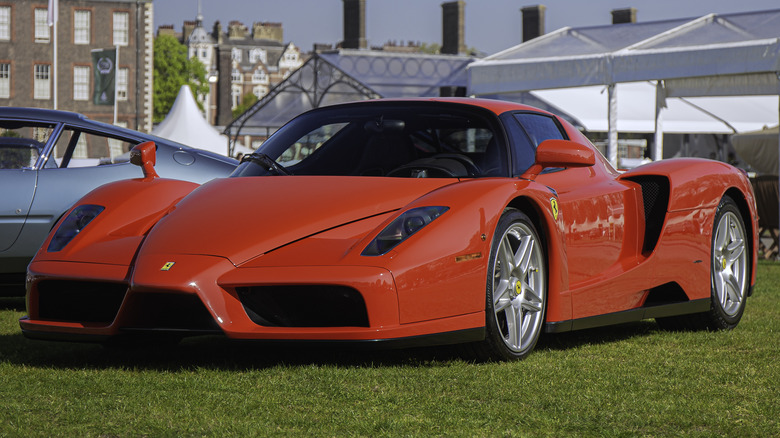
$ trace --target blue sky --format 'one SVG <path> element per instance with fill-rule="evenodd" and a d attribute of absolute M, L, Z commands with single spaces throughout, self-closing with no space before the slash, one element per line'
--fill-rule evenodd
<path fill-rule="evenodd" d="M 637 8 L 637 20 L 641 22 L 701 16 L 711 13 L 730 13 L 776 9 L 780 9 L 778 0 L 613 0 L 546 0 L 535 2 L 531 0 L 466 0 L 466 21 L 465 34 L 466 44 L 489 54 L 497 52 L 520 43 L 522 39 L 521 7 L 540 4 L 546 5 L 546 33 L 568 26 L 579 27 L 611 24 L 611 10 L 629 7 Z M 310 51 L 314 43 L 334 44 L 343 39 L 342 18 L 342 0 L 200 0 L 206 28 L 210 29 L 216 20 L 220 20 L 224 29 L 231 20 L 239 20 L 249 27 L 254 22 L 279 22 L 283 24 L 285 42 L 293 42 L 305 51 Z M 442 43 L 441 5 L 446 0 L 366 0 L 366 37 L 370 45 L 381 45 L 388 41 L 415 41 L 427 43 Z M 184 20 L 194 20 L 198 10 L 198 0 L 154 0 L 154 16 L 155 28 L 162 24 L 173 24 L 179 32 Z"/>

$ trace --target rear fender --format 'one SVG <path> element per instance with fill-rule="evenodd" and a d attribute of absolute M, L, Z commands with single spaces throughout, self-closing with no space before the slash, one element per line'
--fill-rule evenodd
<path fill-rule="evenodd" d="M 758 239 L 757 235 L 758 223 L 754 193 L 749 180 L 743 172 L 728 164 L 716 161 L 694 158 L 682 158 L 659 161 L 642 166 L 622 174 L 621 179 L 631 179 L 643 176 L 660 176 L 666 178 L 669 182 L 668 212 L 678 212 L 696 210 L 702 210 L 706 215 L 705 223 L 709 225 L 701 229 L 709 235 L 711 235 L 715 211 L 723 196 L 728 195 L 733 198 L 742 211 L 743 217 L 748 233 L 751 237 L 749 244 L 752 260 L 751 284 L 755 284 Z"/>
<path fill-rule="evenodd" d="M 638 176 L 663 176 L 669 180 L 669 212 L 705 208 L 716 208 L 720 200 L 729 188 L 733 187 L 738 189 L 749 204 L 754 204 L 752 190 L 749 180 L 741 171 L 725 163 L 710 160 L 693 158 L 680 158 L 660 161 L 648 164 L 629 171 L 620 176 L 620 179 L 631 179 Z"/>

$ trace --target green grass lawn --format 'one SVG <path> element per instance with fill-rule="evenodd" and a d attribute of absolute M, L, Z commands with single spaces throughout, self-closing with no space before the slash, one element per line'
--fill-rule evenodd
<path fill-rule="evenodd" d="M 17 321 L 24 313 L 22 299 L 0 299 L 0 436 L 96 436 L 109 437 L 164 436 L 638 436 L 780 436 L 780 264 L 763 262 L 759 267 L 758 285 L 739 326 L 730 332 L 669 333 L 658 330 L 653 321 L 544 337 L 528 360 L 512 363 L 469 363 L 443 349 L 372 352 L 368 351 L 288 349 L 214 338 L 188 340 L 172 349 L 151 351 L 117 351 L 93 345 L 28 341 L 21 335 Z"/>

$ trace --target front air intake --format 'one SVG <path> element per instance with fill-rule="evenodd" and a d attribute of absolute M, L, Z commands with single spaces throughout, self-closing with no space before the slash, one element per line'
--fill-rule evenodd
<path fill-rule="evenodd" d="M 38 318 L 42 320 L 73 322 L 102 323 L 108 325 L 113 321 L 117 314 L 127 291 L 127 285 L 123 283 L 97 282 L 62 280 L 44 280 L 37 285 L 38 297 Z"/>
<path fill-rule="evenodd" d="M 135 293 L 130 295 L 124 308 L 123 315 L 119 322 L 123 330 L 128 329 L 140 330 L 144 329 L 161 330 L 177 330 L 195 332 L 209 332 L 220 333 L 221 331 L 218 325 L 203 303 L 197 295 L 162 291 Z"/>
<path fill-rule="evenodd" d="M 262 326 L 279 327 L 368 327 L 369 325 L 365 302 L 358 291 L 349 287 L 330 285 L 296 285 L 292 286 L 258 286 L 237 288 L 238 296 L 247 314 L 254 323 Z"/>

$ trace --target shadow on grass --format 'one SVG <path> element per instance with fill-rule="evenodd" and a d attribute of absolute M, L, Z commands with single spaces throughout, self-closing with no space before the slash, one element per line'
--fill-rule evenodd
<path fill-rule="evenodd" d="M 232 370 L 261 369 L 279 366 L 301 366 L 318 365 L 344 367 L 369 367 L 402 366 L 432 367 L 445 366 L 458 361 L 475 362 L 470 357 L 462 355 L 462 351 L 456 346 L 398 349 L 382 349 L 361 347 L 345 344 L 278 343 L 228 339 L 220 336 L 211 336 L 186 339 L 176 345 L 144 345 L 133 348 L 106 347 L 98 344 L 41 341 L 27 339 L 20 333 L 0 336 L 0 361 L 29 367 L 75 369 L 146 369 L 172 371 L 200 368 Z M 616 342 L 639 336 L 644 336 L 658 328 L 652 320 L 643 322 L 553 335 L 544 335 L 537 345 L 536 350 L 563 350 L 585 345 Z"/>
<path fill-rule="evenodd" d="M 25 297 L 0 297 L 0 310 L 4 310 L 25 311 Z"/>
<path fill-rule="evenodd" d="M 645 336 L 660 329 L 654 320 L 644 320 L 642 321 L 622 324 L 555 334 L 546 334 L 542 336 L 537 344 L 536 349 L 559 350 L 564 350 L 578 347 L 584 345 L 593 345 L 617 342 L 641 336 Z"/>

